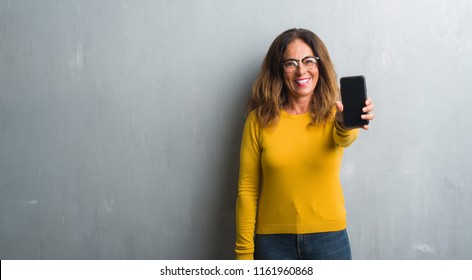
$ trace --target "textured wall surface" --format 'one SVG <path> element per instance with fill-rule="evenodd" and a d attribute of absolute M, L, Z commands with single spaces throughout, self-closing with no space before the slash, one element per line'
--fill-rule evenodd
<path fill-rule="evenodd" d="M 234 211 L 239 163 L 239 148 L 244 118 L 244 105 L 264 55 L 275 36 L 288 28 L 301 27 L 311 29 L 325 41 L 340 77 L 357 74 L 366 75 L 369 94 L 376 103 L 376 119 L 368 132 L 363 131 L 355 144 L 346 150 L 341 177 L 344 187 L 353 257 L 359 259 L 472 259 L 472 158 L 470 117 L 472 64 L 472 3 L 466 0 L 444 1 L 339 1 L 251 1 L 182 0 L 174 1 L 104 1 L 0 0 L 0 259 L 233 259 Z"/>

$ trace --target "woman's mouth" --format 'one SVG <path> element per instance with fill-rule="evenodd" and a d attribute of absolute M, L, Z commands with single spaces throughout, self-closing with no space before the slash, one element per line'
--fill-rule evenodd
<path fill-rule="evenodd" d="M 302 79 L 296 79 L 295 82 L 297 85 L 302 87 L 307 85 L 310 79 L 311 78 L 306 78 Z"/>

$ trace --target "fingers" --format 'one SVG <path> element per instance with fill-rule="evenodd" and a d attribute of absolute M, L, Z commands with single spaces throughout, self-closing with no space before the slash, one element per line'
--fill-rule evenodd
<path fill-rule="evenodd" d="M 341 101 L 337 101 L 335 102 L 336 106 L 337 112 L 342 112 L 343 110 L 343 103 L 342 105 Z"/>
<path fill-rule="evenodd" d="M 370 98 L 369 98 L 365 101 L 365 105 L 367 105 L 363 108 L 363 112 L 368 113 L 369 113 L 374 110 L 375 107 Z"/>
<path fill-rule="evenodd" d="M 370 121 L 374 119 L 375 117 L 376 116 L 372 113 L 369 113 L 361 115 L 361 118 L 364 120 L 368 120 Z"/>
<path fill-rule="evenodd" d="M 344 121 L 342 111 L 343 113 L 343 105 L 340 101 L 336 101 L 335 103 L 336 107 L 336 113 L 335 118 L 338 123 L 342 125 L 343 125 Z"/>
<path fill-rule="evenodd" d="M 374 117 L 375 117 L 373 113 L 371 113 L 375 108 L 374 104 L 373 104 L 371 99 L 369 98 L 368 98 L 365 103 L 366 106 L 362 109 L 365 114 L 364 114 L 360 117 L 364 120 L 369 120 L 369 121 L 374 119 Z"/>
<path fill-rule="evenodd" d="M 366 106 L 363 108 L 363 112 L 366 114 L 361 115 L 362 120 L 366 120 L 370 121 L 374 119 L 375 117 L 376 116 L 372 113 L 371 113 L 375 108 L 375 107 L 370 98 L 368 98 L 365 103 Z M 369 129 L 369 125 L 365 125 L 362 127 L 364 130 L 368 130 Z"/>

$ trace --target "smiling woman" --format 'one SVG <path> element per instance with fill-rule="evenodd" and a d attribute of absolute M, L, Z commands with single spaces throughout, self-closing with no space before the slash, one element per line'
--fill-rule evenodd
<path fill-rule="evenodd" d="M 351 259 L 350 245 L 346 229 L 346 213 L 343 194 L 339 176 L 344 147 L 351 145 L 358 135 L 358 129 L 347 129 L 343 127 L 342 109 L 334 68 L 324 43 L 313 32 L 303 29 L 290 29 L 278 36 L 272 44 L 262 64 L 260 73 L 253 85 L 253 93 L 248 105 L 250 113 L 246 121 L 241 142 L 239 186 L 236 214 L 237 226 L 236 253 L 237 259 Z M 365 118 L 372 119 L 373 104 L 368 100 L 364 108 Z"/>
<path fill-rule="evenodd" d="M 317 72 L 316 80 L 312 80 L 307 86 L 312 100 L 305 99 L 305 105 L 309 100 L 309 108 L 299 108 L 299 111 L 311 112 L 312 125 L 323 123 L 334 115 L 333 105 L 339 98 L 339 91 L 336 79 L 336 74 L 327 49 L 322 40 L 314 33 L 305 29 L 290 29 L 279 35 L 272 44 L 262 64 L 260 73 L 253 85 L 253 94 L 248 104 L 249 111 L 256 110 L 255 113 L 263 126 L 267 127 L 276 124 L 281 110 L 287 108 L 290 96 L 294 96 L 292 91 L 297 87 L 289 86 L 297 81 L 287 83 L 287 79 L 293 78 L 298 79 L 301 84 L 308 82 L 307 77 Z M 295 64 L 299 65 L 298 61 L 309 57 L 315 57 L 316 61 L 314 68 L 308 67 L 304 62 L 302 66 L 294 67 Z M 288 61 L 293 64 L 286 67 Z"/>
<path fill-rule="evenodd" d="M 284 110 L 292 114 L 302 114 L 309 111 L 312 96 L 319 78 L 319 72 L 316 66 L 316 59 L 312 49 L 300 39 L 297 39 L 288 45 L 284 53 L 285 61 L 283 64 L 284 68 L 284 82 L 287 93 L 288 102 L 283 105 Z M 298 63 L 300 61 L 303 63 Z"/>

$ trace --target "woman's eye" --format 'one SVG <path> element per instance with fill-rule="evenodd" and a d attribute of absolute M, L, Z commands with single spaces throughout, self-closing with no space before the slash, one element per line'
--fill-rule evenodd
<path fill-rule="evenodd" d="M 287 61 L 289 62 L 285 62 L 285 66 L 288 67 L 295 67 L 298 65 L 293 61 Z"/>
<path fill-rule="evenodd" d="M 311 65 L 316 64 L 316 61 L 313 59 L 308 59 L 304 61 L 304 64 L 307 65 Z"/>

